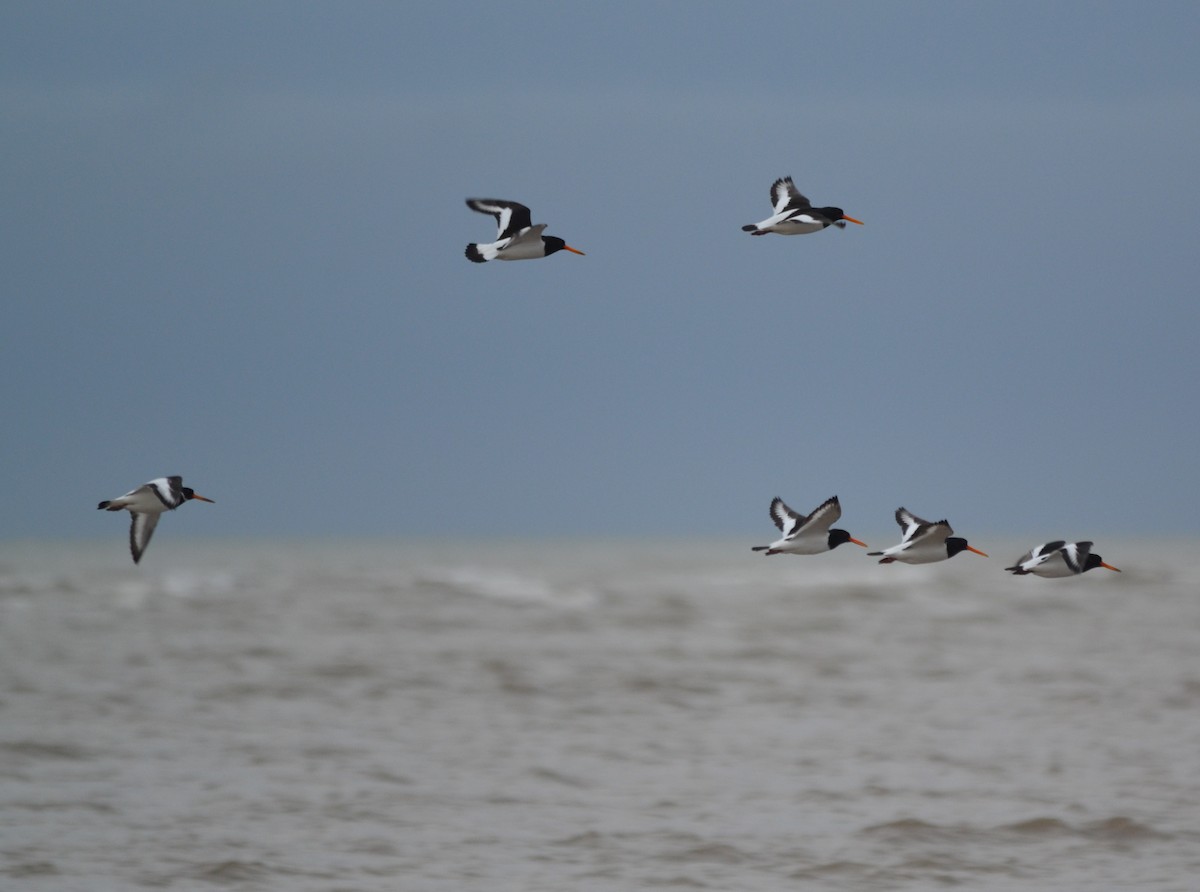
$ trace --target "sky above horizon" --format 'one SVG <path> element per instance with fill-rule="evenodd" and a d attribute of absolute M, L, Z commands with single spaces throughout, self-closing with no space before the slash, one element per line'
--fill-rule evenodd
<path fill-rule="evenodd" d="M 960 534 L 1027 534 L 1031 540 L 1195 533 L 1200 394 L 1195 209 L 1200 187 L 1200 8 L 1191 3 L 1028 2 L 739 5 L 710 3 L 331 4 L 268 2 L 7 3 L 0 12 L 4 321 L 0 329 L 1 459 L 13 507 L 0 522 L 0 539 L 124 536 L 94 504 L 173 472 L 217 504 L 189 506 L 168 520 L 174 536 L 266 535 L 531 536 L 744 535 L 749 546 L 774 538 L 766 507 L 776 494 L 803 512 L 837 493 L 852 534 L 893 545 L 895 507 L 952 523 Z M 493 240 L 494 223 L 464 206 L 469 195 L 516 200 L 587 256 L 476 265 L 462 257 L 466 242 Z M 769 217 L 769 185 L 786 174 L 818 205 L 837 205 L 866 224 L 799 237 L 749 237 L 739 226 Z"/>

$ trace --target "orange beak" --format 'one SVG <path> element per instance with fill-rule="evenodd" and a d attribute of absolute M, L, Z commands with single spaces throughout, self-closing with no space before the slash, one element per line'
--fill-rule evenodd
<path fill-rule="evenodd" d="M 870 547 L 865 543 L 852 537 L 848 541 L 854 544 L 858 545 L 862 547 Z"/>
<path fill-rule="evenodd" d="M 1100 567 L 1108 569 L 1117 572 L 1122 572 L 1120 569 L 1108 564 L 1104 562 L 1100 562 Z"/>
<path fill-rule="evenodd" d="M 866 225 L 861 221 L 843 214 L 842 219 L 860 225 Z"/>
<path fill-rule="evenodd" d="M 216 503 L 212 500 L 198 494 L 193 492 L 192 499 L 198 500 L 210 503 Z"/>
<path fill-rule="evenodd" d="M 978 549 L 973 547 L 974 546 L 967 545 L 966 550 L 970 551 L 984 557 L 988 557 L 990 556 Z"/>
<path fill-rule="evenodd" d="M 563 245 L 563 249 L 581 256 L 586 256 L 583 252 L 576 249 L 567 245 Z"/>

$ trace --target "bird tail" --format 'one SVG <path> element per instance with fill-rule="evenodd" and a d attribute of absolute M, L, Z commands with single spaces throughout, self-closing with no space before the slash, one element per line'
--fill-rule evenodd
<path fill-rule="evenodd" d="M 106 509 L 112 511 L 116 511 L 120 510 L 120 506 L 113 506 L 113 502 L 107 500 L 101 501 L 98 505 L 98 510 Z"/>
<path fill-rule="evenodd" d="M 477 263 L 482 263 L 486 262 L 488 258 L 484 257 L 480 251 L 477 243 L 471 243 L 466 246 L 465 253 L 466 258 L 471 261 Z"/>
<path fill-rule="evenodd" d="M 753 546 L 751 551 L 762 551 L 769 550 L 769 546 Z"/>

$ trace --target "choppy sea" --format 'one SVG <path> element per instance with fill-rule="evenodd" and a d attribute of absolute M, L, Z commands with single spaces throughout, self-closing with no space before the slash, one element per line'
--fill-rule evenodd
<path fill-rule="evenodd" d="M 1009 577 L 1000 569 L 1034 543 L 1022 541 L 927 567 L 879 566 L 851 545 L 817 557 L 752 555 L 748 542 L 184 542 L 162 535 L 134 568 L 119 534 L 102 543 L 0 543 L 0 888 L 74 892 L 141 889 L 325 892 L 626 892 L 637 889 L 752 890 L 1198 890 L 1200 879 L 1200 541 L 1099 543 L 1097 549 L 1124 573 L 1097 570 L 1067 581 Z"/>

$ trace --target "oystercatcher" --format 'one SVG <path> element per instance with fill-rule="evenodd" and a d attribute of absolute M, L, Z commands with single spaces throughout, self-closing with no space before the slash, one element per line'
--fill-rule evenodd
<path fill-rule="evenodd" d="M 835 496 L 828 499 L 806 516 L 793 511 L 777 496 L 770 504 L 770 516 L 783 535 L 780 539 L 766 546 L 753 546 L 752 551 L 764 551 L 767 556 L 782 553 L 789 554 L 816 554 L 829 551 L 847 542 L 866 547 L 866 543 L 852 537 L 844 529 L 830 529 L 831 525 L 841 517 L 839 498 Z"/>
<path fill-rule="evenodd" d="M 112 511 L 129 510 L 132 519 L 130 530 L 130 549 L 135 565 L 139 562 L 152 536 L 161 514 L 168 510 L 173 510 L 185 502 L 193 499 L 211 503 L 214 501 L 196 493 L 191 488 L 182 486 L 182 476 L 168 476 L 154 479 L 115 499 L 100 502 L 97 508 Z"/>
<path fill-rule="evenodd" d="M 932 523 L 917 517 L 902 507 L 896 510 L 895 518 L 903 531 L 902 541 L 897 545 L 883 551 L 869 553 L 870 556 L 881 556 L 880 564 L 899 561 L 911 564 L 921 564 L 946 560 L 965 550 L 988 558 L 988 555 L 968 544 L 966 539 L 952 535 L 953 531 L 946 519 Z"/>
<path fill-rule="evenodd" d="M 831 225 L 844 229 L 846 220 L 864 226 L 861 221 L 846 215 L 841 208 L 835 207 L 814 208 L 807 197 L 800 193 L 795 187 L 791 177 L 776 179 L 771 188 L 771 199 L 774 215 L 758 223 L 743 226 L 742 230 L 757 236 L 772 232 L 782 235 L 796 235 L 817 232 Z"/>
<path fill-rule="evenodd" d="M 532 225 L 530 208 L 517 202 L 494 199 L 467 199 L 466 203 L 471 209 L 494 217 L 498 225 L 497 241 L 487 244 L 472 243 L 467 245 L 464 255 L 473 262 L 482 263 L 491 260 L 517 260 L 541 258 L 562 250 L 581 255 L 585 253 L 566 244 L 563 239 L 542 234 L 547 224 Z"/>

